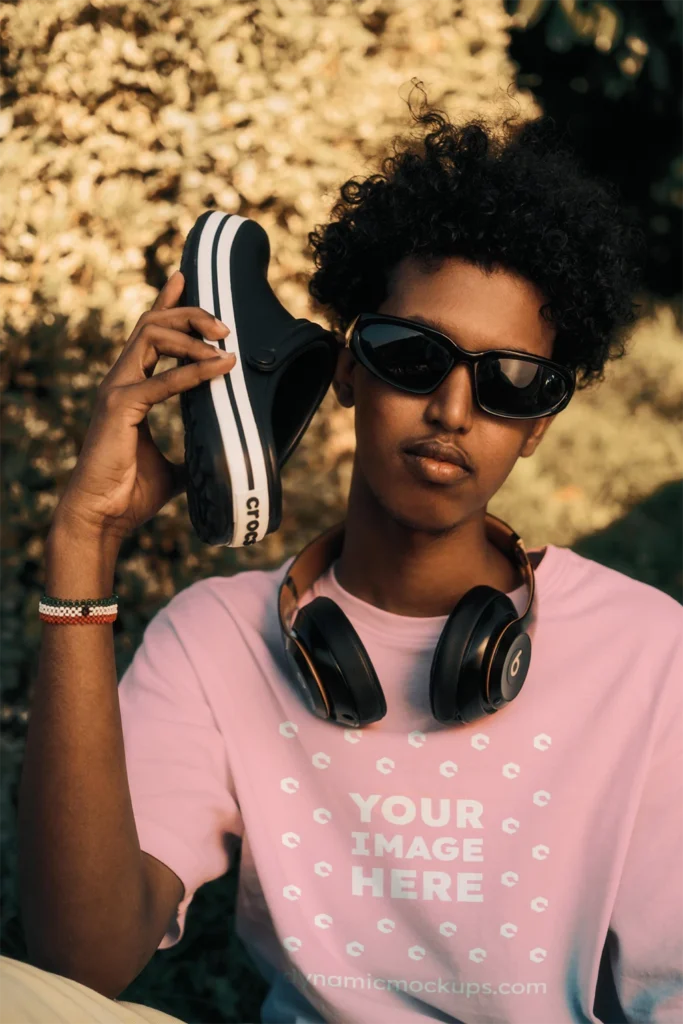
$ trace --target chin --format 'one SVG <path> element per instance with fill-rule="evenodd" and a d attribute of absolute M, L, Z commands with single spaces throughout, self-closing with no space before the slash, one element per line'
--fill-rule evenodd
<path fill-rule="evenodd" d="M 459 525 L 468 515 L 459 508 L 459 502 L 438 501 L 435 496 L 424 495 L 407 498 L 405 494 L 400 498 L 385 497 L 378 500 L 387 515 L 399 525 L 411 531 L 438 536 L 449 533 Z"/>

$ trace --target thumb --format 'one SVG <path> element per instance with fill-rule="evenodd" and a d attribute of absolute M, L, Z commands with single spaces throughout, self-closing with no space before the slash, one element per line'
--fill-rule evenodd
<path fill-rule="evenodd" d="M 170 500 L 185 490 L 184 465 L 178 466 L 166 458 L 153 439 L 147 418 L 140 422 L 138 427 L 139 433 L 137 457 L 139 475 L 144 482 L 148 491 L 150 502 L 154 509 L 153 515 Z"/>
<path fill-rule="evenodd" d="M 187 479 L 187 467 L 184 461 L 179 464 L 172 463 L 160 450 L 153 439 L 147 417 L 139 423 L 139 457 L 141 461 L 148 459 L 157 466 L 161 464 L 163 474 L 166 478 L 172 492 L 170 496 L 172 498 L 186 491 Z"/>

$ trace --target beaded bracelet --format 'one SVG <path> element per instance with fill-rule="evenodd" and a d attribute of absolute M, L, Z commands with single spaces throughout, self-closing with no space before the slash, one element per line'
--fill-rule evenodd
<path fill-rule="evenodd" d="M 39 616 L 42 621 L 54 624 L 70 625 L 75 624 L 98 624 L 111 623 L 117 618 L 118 610 L 118 595 L 114 594 L 108 598 L 78 600 L 53 598 L 43 595 L 39 604 Z"/>

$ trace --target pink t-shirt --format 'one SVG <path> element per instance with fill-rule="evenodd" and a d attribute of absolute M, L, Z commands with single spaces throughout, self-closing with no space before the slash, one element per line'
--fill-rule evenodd
<path fill-rule="evenodd" d="M 428 1018 L 458 1024 L 550 1024 L 633 1021 L 679 1024 L 683 1021 L 683 607 L 658 590 L 551 543 L 537 569 L 538 619 L 529 674 L 520 695 L 506 708 L 471 726 L 442 726 L 431 717 L 427 692 L 432 654 L 447 617 L 413 618 L 388 613 L 344 591 L 330 568 L 309 594 L 332 597 L 351 620 L 372 659 L 388 701 L 386 718 L 359 731 L 323 722 L 306 709 L 288 677 L 276 610 L 277 590 L 290 559 L 277 569 L 204 579 L 182 591 L 152 620 L 119 688 L 128 773 L 141 848 L 172 868 L 186 886 L 178 917 L 158 948 L 173 946 L 182 934 L 187 907 L 198 887 L 228 870 L 237 842 L 242 844 L 236 929 L 272 987 L 262 1009 L 262 1022 L 414 1022 Z M 509 595 L 520 611 L 526 590 L 520 587 Z"/>

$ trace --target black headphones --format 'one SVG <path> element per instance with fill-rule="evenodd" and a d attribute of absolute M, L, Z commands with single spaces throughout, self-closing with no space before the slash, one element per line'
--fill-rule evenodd
<path fill-rule="evenodd" d="M 508 595 L 487 585 L 475 586 L 465 593 L 449 616 L 437 644 L 432 661 L 430 677 L 430 702 L 433 715 L 442 724 L 471 723 L 492 714 L 512 701 L 521 690 L 530 665 L 531 643 L 536 621 L 534 571 L 521 538 L 504 522 L 487 512 L 485 525 L 488 538 L 521 572 L 529 593 L 526 607 L 520 617 Z M 359 728 L 384 718 L 387 709 L 385 697 L 373 666 L 354 627 L 339 606 L 329 598 L 318 596 L 299 609 L 299 600 L 339 556 L 343 547 L 344 522 L 337 524 L 308 544 L 292 562 L 278 594 L 279 619 L 286 653 L 297 686 L 309 709 L 318 717 L 351 728 Z"/>

